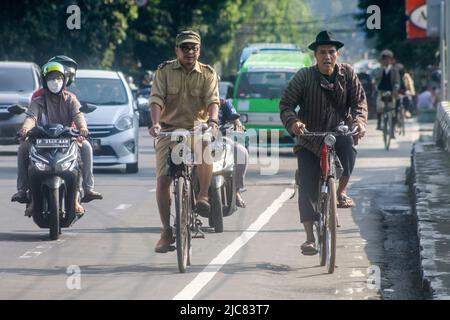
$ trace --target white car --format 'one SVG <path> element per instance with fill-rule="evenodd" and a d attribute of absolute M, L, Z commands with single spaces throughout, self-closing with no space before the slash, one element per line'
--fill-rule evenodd
<path fill-rule="evenodd" d="M 138 111 L 137 106 L 130 89 L 123 74 L 120 72 L 99 70 L 85 70 L 81 69 L 77 71 L 75 81 L 68 89 L 75 94 L 80 102 L 96 104 L 99 107 L 93 112 L 85 115 L 94 151 L 94 166 L 107 166 L 111 165 L 126 164 L 126 173 L 134 173 L 138 172 L 138 136 L 139 138 Z"/>

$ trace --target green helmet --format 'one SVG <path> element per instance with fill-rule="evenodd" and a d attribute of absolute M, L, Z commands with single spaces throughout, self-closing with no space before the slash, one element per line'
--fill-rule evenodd
<path fill-rule="evenodd" d="M 65 70 L 63 65 L 57 62 L 47 62 L 42 68 L 42 75 L 44 79 L 52 72 L 60 72 L 65 78 Z"/>

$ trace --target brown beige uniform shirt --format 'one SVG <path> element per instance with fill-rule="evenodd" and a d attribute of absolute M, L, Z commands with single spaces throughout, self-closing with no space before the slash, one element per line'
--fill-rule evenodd
<path fill-rule="evenodd" d="M 150 104 L 155 103 L 161 107 L 161 113 L 160 122 L 162 127 L 162 131 L 172 131 L 176 129 L 192 129 L 196 121 L 206 122 L 209 116 L 207 110 L 208 106 L 215 103 L 220 106 L 217 75 L 213 68 L 197 61 L 195 67 L 189 73 L 182 67 L 178 60 L 172 60 L 164 63 L 159 66 L 153 82 L 152 91 L 149 101 Z M 164 137 L 159 139 L 156 145 L 156 171 L 157 177 L 168 175 L 168 164 L 167 160 L 170 154 L 169 152 L 177 142 L 171 141 L 171 137 Z"/>
<path fill-rule="evenodd" d="M 208 114 L 207 109 L 209 105 L 215 103 L 220 105 L 217 76 L 213 68 L 208 65 L 196 62 L 194 69 L 188 72 L 182 67 L 178 60 L 172 60 L 164 63 L 159 66 L 154 79 L 149 104 L 154 103 L 158 105 L 162 108 L 160 121 L 164 131 L 165 125 L 175 129 L 179 128 L 188 129 L 192 129 L 196 121 L 206 122 L 208 119 Z"/>

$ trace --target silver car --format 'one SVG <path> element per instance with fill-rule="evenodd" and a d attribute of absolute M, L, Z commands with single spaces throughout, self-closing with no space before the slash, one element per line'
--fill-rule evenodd
<path fill-rule="evenodd" d="M 77 97 L 80 102 L 85 102 L 97 105 L 98 107 L 94 112 L 85 115 L 92 140 L 94 152 L 94 166 L 105 166 L 121 164 L 126 164 L 126 173 L 134 173 L 138 172 L 138 139 L 139 135 L 138 114 L 137 107 L 130 89 L 123 74 L 120 72 L 97 70 L 78 70 L 76 74 L 76 80 L 69 88 Z"/>
<path fill-rule="evenodd" d="M 8 106 L 15 104 L 20 104 L 27 107 L 30 104 L 32 93 L 41 87 L 40 68 L 35 64 L 31 62 L 0 62 L 0 144 L 16 144 L 18 141 L 16 134 L 25 119 L 25 114 L 19 115 L 13 115 L 7 111 Z"/>

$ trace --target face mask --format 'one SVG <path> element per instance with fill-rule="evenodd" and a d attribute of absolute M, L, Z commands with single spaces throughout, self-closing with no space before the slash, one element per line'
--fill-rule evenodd
<path fill-rule="evenodd" d="M 56 94 L 60 92 L 63 86 L 63 80 L 61 79 L 55 79 L 47 81 L 47 86 L 50 91 L 55 94 Z"/>

